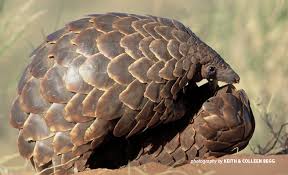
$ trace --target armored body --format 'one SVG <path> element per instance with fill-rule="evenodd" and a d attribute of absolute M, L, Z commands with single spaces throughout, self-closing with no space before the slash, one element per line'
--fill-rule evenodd
<path fill-rule="evenodd" d="M 11 110 L 10 121 L 11 125 L 19 130 L 18 145 L 20 154 L 31 161 L 38 172 L 50 167 L 45 173 L 52 172 L 61 174 L 84 170 L 87 166 L 87 161 L 93 152 L 106 141 L 109 135 L 125 139 L 129 139 L 158 126 L 169 124 L 182 119 L 186 116 L 194 116 L 196 110 L 195 105 L 200 103 L 202 96 L 212 97 L 218 90 L 216 81 L 222 81 L 228 83 L 237 83 L 241 79 L 224 60 L 211 48 L 203 42 L 187 27 L 175 20 L 151 16 L 141 16 L 132 14 L 116 13 L 90 15 L 85 18 L 68 23 L 65 27 L 47 36 L 46 41 L 33 51 L 30 57 L 32 61 L 26 68 L 18 84 L 18 93 Z M 199 87 L 195 84 L 203 79 L 209 80 L 206 90 L 198 94 L 198 98 L 191 98 L 192 90 Z M 212 121 L 219 122 L 215 117 L 210 117 Z M 238 101 L 235 105 L 243 104 Z"/>

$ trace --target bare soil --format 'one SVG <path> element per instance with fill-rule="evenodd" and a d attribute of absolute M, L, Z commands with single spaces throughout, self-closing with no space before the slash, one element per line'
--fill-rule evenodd
<path fill-rule="evenodd" d="M 79 173 L 76 175 L 175 175 L 226 175 L 245 175 L 253 174 L 268 175 L 288 175 L 288 155 L 274 155 L 270 156 L 254 155 L 248 155 L 239 154 L 226 156 L 218 159 L 212 159 L 218 162 L 202 164 L 204 163 L 194 163 L 188 164 L 174 168 L 169 167 L 156 163 L 150 163 L 136 167 L 127 167 L 119 169 L 114 170 L 102 169 L 90 170 Z M 222 163 L 219 163 L 221 159 Z"/>

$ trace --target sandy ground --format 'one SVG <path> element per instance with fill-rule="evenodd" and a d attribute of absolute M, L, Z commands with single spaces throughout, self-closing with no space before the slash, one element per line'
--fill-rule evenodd
<path fill-rule="evenodd" d="M 231 175 L 255 174 L 268 175 L 288 175 L 288 155 L 275 155 L 271 156 L 249 155 L 235 155 L 225 156 L 219 159 L 215 159 L 215 162 L 208 163 L 204 164 L 202 163 L 196 162 L 178 167 L 174 168 L 170 168 L 156 163 L 150 163 L 137 167 L 128 167 L 120 169 L 114 170 L 101 169 L 91 170 L 79 173 L 76 175 L 192 175 Z"/>

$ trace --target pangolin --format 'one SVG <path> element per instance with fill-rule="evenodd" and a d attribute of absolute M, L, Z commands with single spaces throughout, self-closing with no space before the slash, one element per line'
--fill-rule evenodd
<path fill-rule="evenodd" d="M 46 40 L 30 54 L 31 63 L 26 67 L 18 84 L 18 94 L 11 108 L 10 121 L 11 125 L 19 130 L 18 145 L 20 154 L 31 161 L 36 170 L 40 171 L 48 167 L 63 165 L 67 169 L 75 169 L 82 171 L 92 151 L 102 144 L 109 134 L 119 137 L 128 138 L 157 126 L 173 122 L 180 119 L 189 112 L 194 103 L 198 103 L 199 99 L 188 99 L 195 84 L 205 78 L 213 84 L 218 81 L 229 83 L 237 83 L 240 79 L 237 73 L 210 47 L 203 42 L 188 28 L 178 21 L 159 17 L 120 13 L 109 13 L 105 14 L 94 14 L 69 23 L 63 28 L 47 36 Z M 216 88 L 212 84 L 210 89 Z"/>

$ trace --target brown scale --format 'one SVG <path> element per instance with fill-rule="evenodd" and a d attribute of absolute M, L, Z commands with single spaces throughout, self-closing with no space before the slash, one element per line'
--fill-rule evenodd
<path fill-rule="evenodd" d="M 10 122 L 12 126 L 20 130 L 18 142 L 19 151 L 22 156 L 30 160 L 37 171 L 51 167 L 42 174 L 52 172 L 59 174 L 76 170 L 81 171 L 87 166 L 86 162 L 92 151 L 108 140 L 109 135 L 128 138 L 155 127 L 181 119 L 185 114 L 190 113 L 191 105 L 198 103 L 198 98 L 189 99 L 189 91 L 184 93 L 184 88 L 189 84 L 194 84 L 203 79 L 212 79 L 232 83 L 239 82 L 239 77 L 221 57 L 212 49 L 204 43 L 191 31 L 178 21 L 159 17 L 120 13 L 92 14 L 84 18 L 70 22 L 63 28 L 47 36 L 46 40 L 36 49 L 31 54 L 31 62 L 24 71 L 18 84 L 18 95 L 11 108 Z M 207 77 L 208 65 L 223 73 L 212 77 Z M 235 122 L 228 127 L 234 127 L 239 125 L 239 121 Z M 66 164 L 57 168 L 50 168 L 60 164 Z M 233 114 L 227 108 L 227 115 Z M 81 150 L 75 156 L 75 150 Z M 176 157 L 182 154 L 181 149 Z M 228 139 L 221 135 L 222 140 Z"/>

